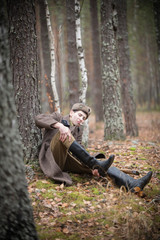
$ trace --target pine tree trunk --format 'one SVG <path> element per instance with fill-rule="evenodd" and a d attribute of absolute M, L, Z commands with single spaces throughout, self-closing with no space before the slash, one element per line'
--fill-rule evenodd
<path fill-rule="evenodd" d="M 117 0 L 118 21 L 118 26 L 117 30 L 118 34 L 118 46 L 119 52 L 118 50 L 119 58 L 119 68 L 120 72 L 121 88 L 122 100 L 123 110 L 125 121 L 126 135 L 135 136 L 139 135 L 138 134 L 138 128 L 136 122 L 136 109 L 133 94 L 133 87 L 131 79 L 130 70 L 130 62 L 129 51 L 128 40 L 127 19 L 127 15 L 126 17 L 127 10 L 126 1 L 124 0 L 119 0 L 118 2 Z"/>
<path fill-rule="evenodd" d="M 160 2 L 159 0 L 155 0 L 153 3 L 154 11 L 155 24 L 156 32 L 157 45 L 158 51 L 158 70 L 157 68 L 158 75 L 156 79 L 156 94 L 157 92 L 156 97 L 156 103 L 158 107 L 160 104 Z"/>
<path fill-rule="evenodd" d="M 79 101 L 79 77 L 78 60 L 76 44 L 75 21 L 75 1 L 73 0 L 66 0 L 67 22 L 66 20 L 67 32 L 67 55 L 68 74 L 69 90 L 69 96 L 70 106 L 71 108 L 73 104 Z"/>
<path fill-rule="evenodd" d="M 13 95 L 13 91 L 10 74 L 9 59 L 8 32 L 6 14 L 5 10 L 6 8 L 5 4 L 5 0 L 1 0 L 0 17 L 0 50 L 1 48 L 0 57 L 1 61 L 0 66 L 1 85 L 0 90 L 1 99 L 0 104 L 0 173 L 1 178 L 0 183 L 0 200 L 1 198 L 0 207 L 0 239 L 3 240 L 21 239 L 26 240 L 34 240 L 38 239 L 36 232 L 33 218 L 32 209 L 30 202 L 29 197 L 27 190 L 27 184 L 25 178 L 23 159 L 22 149 L 22 145 L 21 143 L 17 125 L 16 112 L 14 100 Z"/>
<path fill-rule="evenodd" d="M 103 0 L 101 6 L 101 38 L 102 50 L 101 48 L 102 56 L 102 81 L 103 97 L 104 119 L 104 137 L 107 141 L 107 139 L 124 139 L 124 128 L 122 118 L 121 98 L 120 89 L 120 81 L 118 65 L 116 36 L 117 32 L 117 12 L 115 8 L 115 4 L 113 0 Z"/>
<path fill-rule="evenodd" d="M 100 48 L 99 26 L 98 23 L 98 17 L 97 0 L 90 0 L 90 4 L 91 22 L 92 42 L 93 50 L 93 80 L 92 78 L 93 84 L 92 98 L 94 105 L 94 109 L 96 120 L 97 122 L 103 120 L 103 116 L 102 97 L 102 86 L 101 67 Z"/>
<path fill-rule="evenodd" d="M 50 58 L 49 42 L 48 35 L 46 19 L 45 6 L 44 1 L 42 0 L 38 0 L 40 1 L 36 1 L 36 13 L 37 31 L 38 49 L 40 65 L 40 77 L 39 86 L 41 106 L 41 112 L 45 113 L 49 112 L 53 112 L 53 111 L 55 107 L 54 102 L 54 98 L 51 85 L 50 76 L 51 68 L 51 64 L 49 60 Z"/>
<path fill-rule="evenodd" d="M 23 144 L 24 158 L 26 162 L 33 160 L 37 157 L 37 150 L 40 143 L 40 130 L 36 127 L 34 119 L 36 115 L 40 112 L 40 107 L 38 95 L 38 79 L 37 64 L 38 66 L 37 49 L 36 27 L 35 8 L 34 1 L 28 0 L 30 1 L 24 0 L 25 1 L 17 0 L 13 1 L 9 0 L 8 2 L 9 24 L 10 42 L 11 56 L 12 78 L 14 88 L 15 96 L 15 101 L 17 110 L 17 114 L 19 129 Z"/>
<path fill-rule="evenodd" d="M 156 36 L 153 7 L 153 1 L 147 0 L 145 2 L 138 0 L 136 2 L 128 1 L 128 10 L 133 9 L 130 11 L 128 11 L 129 21 L 130 39 L 129 37 L 130 43 L 131 60 L 132 76 L 133 82 L 135 83 L 134 90 L 135 88 L 136 100 L 140 107 L 144 108 L 149 107 L 147 108 L 155 107 L 159 94 L 159 90 L 160 82 L 159 73 L 157 44 L 156 40 Z"/>
<path fill-rule="evenodd" d="M 84 1 L 82 2 L 81 3 L 81 10 L 80 14 L 81 22 L 82 43 L 83 45 L 85 62 L 87 70 L 88 84 L 87 95 L 87 99 L 90 103 L 90 105 L 94 110 L 94 105 L 93 90 L 94 89 L 93 84 L 94 73 L 93 60 L 93 51 L 92 40 L 91 25 L 90 6 L 90 2 L 88 1 Z"/>

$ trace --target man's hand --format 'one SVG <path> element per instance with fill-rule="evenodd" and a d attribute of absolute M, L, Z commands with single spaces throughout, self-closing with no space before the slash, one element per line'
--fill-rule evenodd
<path fill-rule="evenodd" d="M 100 177 L 98 170 L 99 169 L 94 169 L 93 171 L 92 169 L 92 174 L 97 177 Z"/>
<path fill-rule="evenodd" d="M 65 126 L 61 123 L 57 122 L 59 123 L 55 123 L 53 126 L 54 128 L 58 128 L 60 132 L 60 139 L 63 143 L 67 138 L 68 136 L 69 138 L 69 142 L 71 139 L 71 132 L 69 128 Z"/>

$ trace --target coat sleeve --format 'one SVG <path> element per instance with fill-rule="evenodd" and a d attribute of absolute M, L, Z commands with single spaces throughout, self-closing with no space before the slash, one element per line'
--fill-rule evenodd
<path fill-rule="evenodd" d="M 36 116 L 35 119 L 36 126 L 40 128 L 51 129 L 52 129 L 51 125 L 57 123 L 57 122 L 61 122 L 62 116 L 58 113 L 54 113 L 50 114 L 41 114 Z"/>

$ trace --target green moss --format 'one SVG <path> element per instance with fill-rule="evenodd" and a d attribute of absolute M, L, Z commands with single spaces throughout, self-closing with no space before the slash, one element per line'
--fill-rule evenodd
<path fill-rule="evenodd" d="M 153 147 L 139 147 L 139 149 L 143 150 L 147 149 L 151 149 Z"/>
<path fill-rule="evenodd" d="M 93 194 L 98 195 L 100 194 L 99 190 L 96 188 L 92 188 L 92 190 Z"/>
<path fill-rule="evenodd" d="M 85 181 L 86 181 L 87 178 L 85 174 L 85 179 L 83 174 L 76 174 L 70 173 L 70 175 L 72 179 L 73 182 L 76 183 L 81 183 Z M 89 176 L 89 175 L 88 174 L 88 176 Z"/>
<path fill-rule="evenodd" d="M 130 155 L 136 155 L 137 153 L 132 151 L 131 153 L 130 151 Z"/>
<path fill-rule="evenodd" d="M 152 170 L 153 172 L 153 168 L 148 164 L 143 164 L 143 169 L 145 169 L 147 171 L 151 171 Z"/>
<path fill-rule="evenodd" d="M 156 177 L 160 180 L 160 172 L 159 174 L 158 172 Z"/>
<path fill-rule="evenodd" d="M 156 215 L 155 218 L 155 222 L 160 223 L 160 215 Z"/>
<path fill-rule="evenodd" d="M 82 205 L 83 204 L 83 200 L 89 201 L 92 200 L 92 197 L 86 196 L 85 194 L 78 192 L 75 191 L 70 193 L 65 194 L 64 199 L 65 199 L 66 197 L 67 201 L 71 202 L 69 201 L 73 202 L 74 200 L 74 203 Z"/>
<path fill-rule="evenodd" d="M 48 189 L 53 188 L 53 183 L 49 181 L 47 182 L 46 183 L 40 180 L 36 182 L 36 188 L 40 189 L 45 188 L 43 189 Z"/>
<path fill-rule="evenodd" d="M 55 191 L 54 189 L 50 189 L 40 194 L 45 198 L 54 199 L 54 195 Z M 60 194 L 56 193 L 58 197 L 58 195 Z"/>
<path fill-rule="evenodd" d="M 144 157 L 140 157 L 139 160 L 148 160 Z"/>
<path fill-rule="evenodd" d="M 130 154 L 128 153 L 123 153 L 120 155 L 124 156 L 128 156 Z"/>
<path fill-rule="evenodd" d="M 151 189 L 149 188 L 145 188 L 145 192 L 148 197 L 152 197 L 153 199 L 157 197 L 156 196 L 160 195 L 159 194 L 160 184 L 157 185 L 150 183 L 147 185 L 151 187 Z"/>
<path fill-rule="evenodd" d="M 131 152 L 132 151 L 136 151 L 136 148 L 134 147 L 130 147 Z"/>
<path fill-rule="evenodd" d="M 39 239 L 44 240 L 48 239 L 46 240 L 60 239 L 66 239 L 71 240 L 80 239 L 79 233 L 76 232 L 74 233 L 71 234 L 73 235 L 65 234 L 61 231 L 64 230 L 60 228 L 60 229 L 61 230 L 57 231 L 53 228 L 47 228 L 43 229 L 43 227 L 37 226 L 37 231 L 39 234 Z"/>

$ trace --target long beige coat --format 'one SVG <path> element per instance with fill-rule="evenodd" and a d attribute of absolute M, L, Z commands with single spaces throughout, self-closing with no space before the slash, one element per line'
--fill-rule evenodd
<path fill-rule="evenodd" d="M 68 173 L 62 172 L 62 171 L 56 163 L 50 148 L 50 143 L 53 137 L 57 132 L 58 130 L 54 128 L 51 127 L 51 125 L 66 119 L 69 123 L 69 115 L 68 115 L 64 117 L 60 114 L 55 112 L 51 114 L 41 114 L 37 116 L 36 115 L 35 122 L 37 126 L 37 127 L 46 129 L 45 130 L 43 136 L 42 146 L 41 147 L 39 155 L 39 160 L 40 166 L 45 175 L 59 182 L 64 182 L 68 185 L 72 185 L 72 181 L 71 178 Z M 71 132 L 75 139 L 79 144 L 81 144 L 82 138 L 82 127 L 75 126 L 71 126 L 70 128 Z"/>

